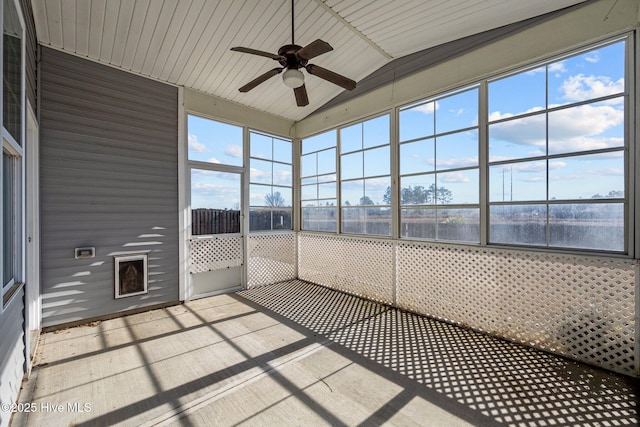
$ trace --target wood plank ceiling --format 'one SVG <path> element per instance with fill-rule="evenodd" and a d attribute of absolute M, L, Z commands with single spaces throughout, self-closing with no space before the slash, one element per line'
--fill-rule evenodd
<path fill-rule="evenodd" d="M 278 75 L 247 93 L 240 93 L 237 88 L 279 64 L 268 58 L 229 51 L 232 46 L 243 46 L 275 53 L 279 47 L 291 43 L 291 5 L 289 0 L 32 0 L 38 40 L 40 44 L 164 82 L 193 89 L 292 120 L 302 119 L 342 92 L 341 88 L 314 76 L 306 75 L 305 80 L 310 102 L 307 107 L 297 107 L 292 90 L 284 85 Z M 295 0 L 295 42 L 303 46 L 319 38 L 329 43 L 335 50 L 309 61 L 358 81 L 394 59 L 453 40 L 536 16 L 579 3 L 584 0 Z"/>

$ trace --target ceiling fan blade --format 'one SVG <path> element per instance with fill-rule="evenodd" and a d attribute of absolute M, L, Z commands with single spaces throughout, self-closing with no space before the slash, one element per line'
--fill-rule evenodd
<path fill-rule="evenodd" d="M 301 87 L 294 88 L 294 92 L 296 100 L 296 102 L 299 107 L 305 106 L 309 104 L 309 102 L 306 89 L 304 83 Z"/>
<path fill-rule="evenodd" d="M 241 92 L 247 92 L 264 82 L 270 78 L 282 72 L 283 68 L 275 68 L 261 75 L 243 86 L 238 90 Z"/>
<path fill-rule="evenodd" d="M 276 60 L 280 60 L 282 57 L 278 55 L 267 52 L 249 48 L 241 47 L 234 47 L 230 50 L 234 51 L 251 54 L 270 58 Z"/>
<path fill-rule="evenodd" d="M 321 78 L 342 87 L 347 90 L 353 90 L 356 86 L 356 82 L 348 78 L 334 72 L 313 64 L 309 64 L 304 68 L 311 74 Z"/>
<path fill-rule="evenodd" d="M 320 39 L 318 39 L 313 42 L 309 44 L 301 49 L 297 51 L 297 56 L 305 60 L 309 60 L 313 58 L 328 52 L 332 51 L 333 49 L 328 43 Z"/>

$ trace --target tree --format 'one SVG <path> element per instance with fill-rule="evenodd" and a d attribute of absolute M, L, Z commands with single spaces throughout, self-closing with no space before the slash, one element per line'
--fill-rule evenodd
<path fill-rule="evenodd" d="M 599 198 L 624 198 L 624 191 L 616 190 L 611 190 L 605 196 L 601 195 L 603 194 L 597 193 L 590 197 L 596 199 Z"/>
<path fill-rule="evenodd" d="M 360 205 L 375 205 L 375 204 L 371 198 L 365 195 L 366 196 L 361 197 L 360 200 Z"/>
<path fill-rule="evenodd" d="M 405 200 L 407 204 L 428 204 L 433 202 L 433 188 L 426 189 L 422 186 L 416 185 L 418 186 L 410 187 L 401 190 L 401 199 Z"/>
<path fill-rule="evenodd" d="M 405 187 L 401 189 L 400 193 L 401 205 L 413 205 L 431 204 L 437 201 L 438 203 L 443 204 L 451 202 L 453 198 L 452 191 L 444 187 L 436 187 L 435 183 L 425 189 L 423 186 L 418 185 Z M 391 204 L 391 187 L 387 187 L 383 199 L 386 204 Z"/>
<path fill-rule="evenodd" d="M 436 196 L 438 204 L 446 204 L 451 202 L 453 198 L 452 192 L 444 187 L 439 187 L 437 190 L 437 196 Z M 435 184 L 432 184 L 430 188 L 431 190 L 435 189 Z"/>
<path fill-rule="evenodd" d="M 276 192 L 274 193 L 265 195 L 265 202 L 266 206 L 273 207 L 281 207 L 285 205 L 285 201 L 280 192 Z"/>
<path fill-rule="evenodd" d="M 383 202 L 386 204 L 390 205 L 391 203 L 391 188 L 392 187 L 388 186 L 383 196 Z"/>

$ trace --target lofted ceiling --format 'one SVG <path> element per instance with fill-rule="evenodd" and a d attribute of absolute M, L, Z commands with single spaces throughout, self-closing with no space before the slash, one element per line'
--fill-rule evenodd
<path fill-rule="evenodd" d="M 239 93 L 238 88 L 279 64 L 270 58 L 230 51 L 231 47 L 242 46 L 274 53 L 282 46 L 291 42 L 291 0 L 32 0 L 37 36 L 40 44 L 170 84 L 182 86 L 292 120 L 300 120 L 342 93 L 343 89 L 314 76 L 304 75 L 310 105 L 298 108 L 292 91 L 277 75 L 247 93 Z M 395 59 L 451 41 L 574 5 L 585 0 L 295 0 L 295 43 L 303 46 L 317 39 L 327 41 L 335 50 L 313 59 L 309 62 L 334 71 L 358 82 Z"/>

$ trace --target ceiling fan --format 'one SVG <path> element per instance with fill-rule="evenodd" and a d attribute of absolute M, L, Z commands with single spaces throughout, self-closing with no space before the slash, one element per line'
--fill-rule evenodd
<path fill-rule="evenodd" d="M 241 87 L 239 92 L 247 92 L 274 76 L 283 72 L 283 81 L 286 86 L 293 88 L 297 105 L 301 107 L 309 104 L 308 97 L 304 82 L 304 75 L 299 69 L 304 68 L 309 74 L 314 75 L 348 90 L 353 90 L 356 86 L 356 82 L 348 78 L 322 67 L 307 63 L 312 59 L 334 49 L 325 41 L 318 39 L 303 47 L 295 44 L 294 33 L 294 0 L 291 0 L 291 9 L 292 43 L 281 47 L 276 54 L 244 47 L 234 47 L 230 50 L 266 57 L 278 61 L 281 66 L 268 71 Z"/>

